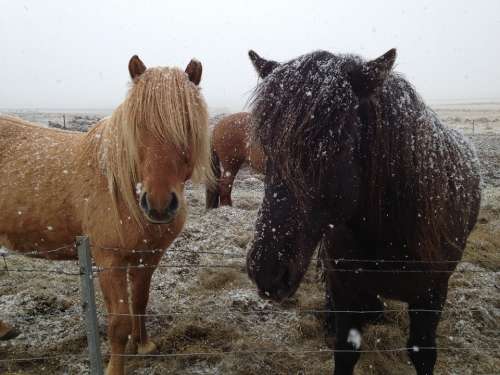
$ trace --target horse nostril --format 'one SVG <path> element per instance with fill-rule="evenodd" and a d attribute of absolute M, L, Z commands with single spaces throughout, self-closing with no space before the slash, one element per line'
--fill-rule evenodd
<path fill-rule="evenodd" d="M 180 205 L 180 201 L 175 193 L 170 193 L 170 200 L 168 201 L 159 208 L 155 204 L 154 199 L 149 199 L 149 194 L 144 191 L 140 196 L 139 205 L 149 221 L 155 223 L 167 223 L 171 221 L 175 216 L 178 209 Z"/>
<path fill-rule="evenodd" d="M 174 192 L 172 192 L 172 196 L 170 202 L 170 203 L 167 209 L 168 212 L 174 212 L 178 209 L 179 203 L 177 196 Z"/>
<path fill-rule="evenodd" d="M 147 197 L 147 193 L 145 192 L 141 195 L 140 200 L 140 207 L 146 212 L 150 211 L 149 210 L 149 203 Z"/>

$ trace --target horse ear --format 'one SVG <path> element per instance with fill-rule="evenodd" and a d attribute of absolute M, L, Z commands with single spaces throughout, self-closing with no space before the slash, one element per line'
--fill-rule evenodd
<path fill-rule="evenodd" d="M 192 59 L 187 66 L 185 70 L 185 71 L 188 76 L 190 81 L 197 85 L 200 83 L 202 74 L 202 63 L 195 59 Z"/>
<path fill-rule="evenodd" d="M 354 89 L 358 94 L 365 95 L 369 95 L 382 85 L 389 75 L 395 62 L 397 54 L 396 49 L 391 49 L 381 56 L 362 65 L 360 69 L 351 73 L 351 79 Z"/>
<path fill-rule="evenodd" d="M 130 75 L 132 79 L 133 80 L 134 80 L 142 74 L 143 74 L 146 69 L 146 67 L 144 64 L 137 55 L 134 55 L 130 60 L 128 66 Z"/>
<path fill-rule="evenodd" d="M 258 74 L 261 78 L 264 78 L 270 74 L 275 68 L 279 66 L 279 63 L 275 61 L 271 60 L 266 60 L 260 57 L 255 51 L 251 50 L 249 50 L 248 55 Z"/>

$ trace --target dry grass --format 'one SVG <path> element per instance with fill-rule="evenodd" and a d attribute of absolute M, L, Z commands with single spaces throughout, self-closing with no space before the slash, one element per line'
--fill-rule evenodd
<path fill-rule="evenodd" d="M 464 260 L 468 261 L 493 271 L 497 271 L 500 263 L 500 193 L 487 189 L 484 195 L 487 202 L 483 205 L 478 221 L 474 230 L 468 240 L 467 248 L 464 254 Z"/>
<path fill-rule="evenodd" d="M 223 271 L 210 269 L 203 269 L 199 275 L 199 282 L 202 287 L 207 290 L 218 290 L 223 289 L 226 287 L 234 287 L 238 285 L 239 280 L 241 285 L 242 274 L 236 270 L 232 269 L 227 269 Z"/>

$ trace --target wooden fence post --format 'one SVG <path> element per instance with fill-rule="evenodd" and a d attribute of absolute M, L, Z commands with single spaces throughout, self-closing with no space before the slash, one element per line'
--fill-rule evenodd
<path fill-rule="evenodd" d="M 89 238 L 86 236 L 78 236 L 76 240 L 80 269 L 81 290 L 82 302 L 82 310 L 85 315 L 86 328 L 90 363 L 90 373 L 93 375 L 103 375 L 102 357 L 101 357 L 99 333 L 98 328 L 95 298 L 90 247 Z"/>

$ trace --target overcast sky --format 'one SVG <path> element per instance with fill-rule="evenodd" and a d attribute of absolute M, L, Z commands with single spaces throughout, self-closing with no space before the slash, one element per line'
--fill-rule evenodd
<path fill-rule="evenodd" d="M 34 0 L 0 0 L 0 108 L 113 108 L 123 100 L 129 79 L 127 65 L 132 54 L 138 54 L 147 66 L 174 65 L 184 68 L 193 56 L 203 63 L 202 88 L 209 106 L 241 111 L 247 100 L 249 91 L 256 85 L 257 77 L 247 57 L 247 49 L 252 48 L 265 57 L 283 61 L 317 49 L 360 54 L 367 58 L 374 58 L 393 47 L 398 49 L 397 70 L 404 73 L 427 101 L 466 100 L 500 100 L 500 0 L 363 1 L 351 0 L 334 1 L 216 0 L 198 1 L 178 0 L 174 1 Z"/>

